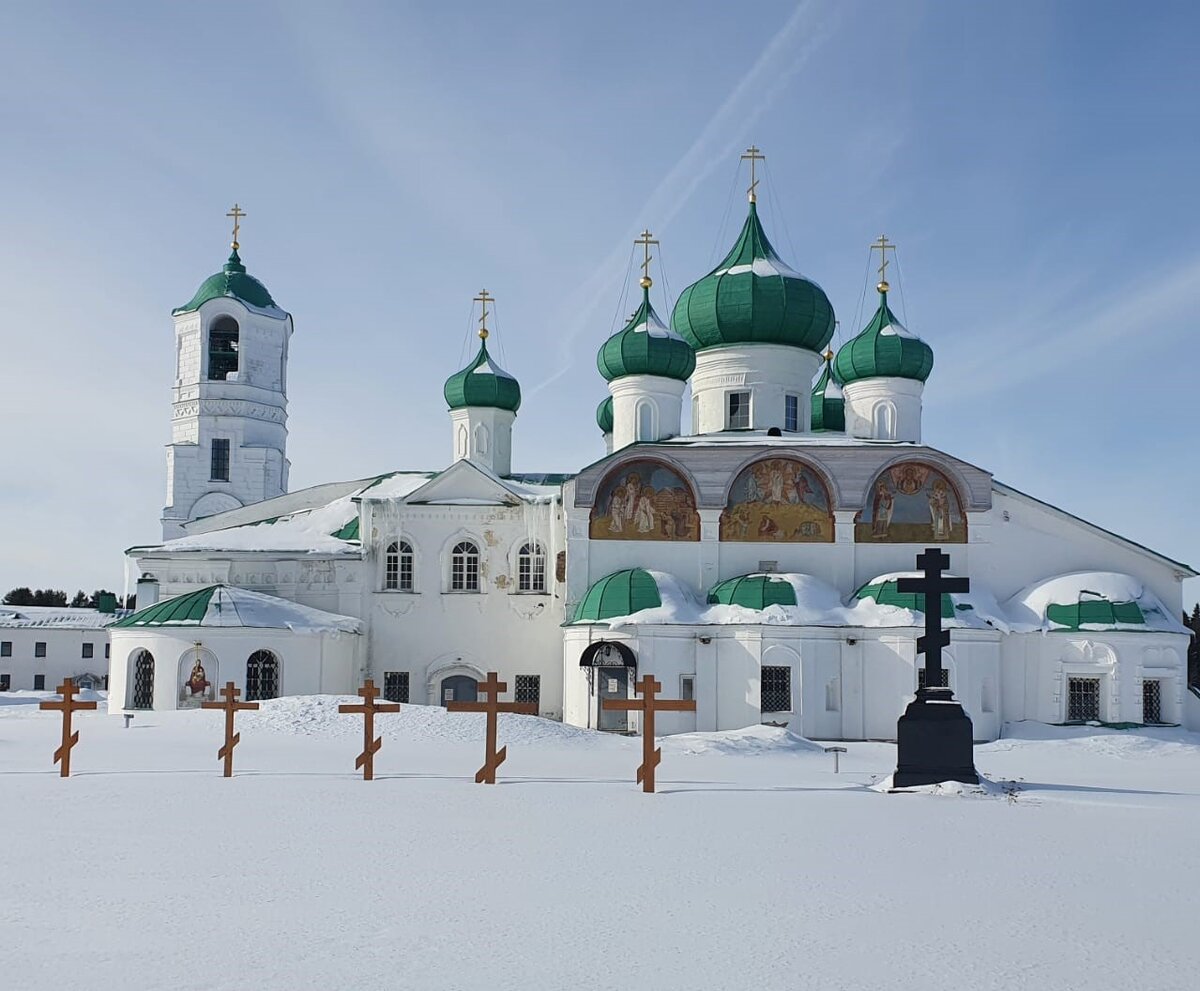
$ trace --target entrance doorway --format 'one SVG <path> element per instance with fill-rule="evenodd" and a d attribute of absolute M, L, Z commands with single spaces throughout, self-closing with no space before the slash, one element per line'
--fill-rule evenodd
<path fill-rule="evenodd" d="M 628 675 L 630 668 L 623 667 L 603 667 L 595 669 L 595 676 L 597 680 L 597 727 L 602 731 L 626 732 L 628 725 L 628 713 L 620 710 L 609 710 L 604 708 L 603 703 L 605 699 L 628 698 Z"/>
<path fill-rule="evenodd" d="M 473 678 L 463 675 L 456 675 L 443 678 L 440 688 L 440 700 L 443 707 L 448 702 L 473 702 L 477 700 L 477 681 Z"/>

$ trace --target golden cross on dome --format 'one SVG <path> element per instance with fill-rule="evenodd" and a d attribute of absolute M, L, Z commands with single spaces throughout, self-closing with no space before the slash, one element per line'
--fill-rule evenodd
<path fill-rule="evenodd" d="M 240 219 L 246 216 L 245 212 L 241 210 L 239 205 L 235 203 L 233 208 L 225 215 L 233 219 L 232 248 L 236 251 L 239 247 L 238 239 L 240 227 Z"/>
<path fill-rule="evenodd" d="M 749 160 L 751 172 L 751 184 L 748 190 L 748 198 L 751 203 L 756 202 L 756 189 L 758 182 L 756 174 L 756 165 L 757 161 L 765 161 L 765 157 L 756 146 L 751 145 L 744 154 L 740 155 L 740 160 Z"/>
<path fill-rule="evenodd" d="M 644 260 L 641 265 L 643 274 L 638 284 L 644 289 L 649 289 L 653 284 L 649 274 L 649 264 L 652 259 L 650 252 L 650 246 L 659 244 L 658 240 L 653 238 L 648 229 L 644 229 L 640 236 L 633 243 L 643 245 Z"/>
<path fill-rule="evenodd" d="M 479 295 L 474 298 L 474 302 L 479 302 L 481 305 L 481 316 L 479 319 L 480 327 L 478 334 L 481 340 L 486 340 L 489 334 L 486 324 L 488 313 L 487 306 L 489 302 L 494 302 L 495 298 L 489 294 L 486 289 L 482 289 Z"/>
<path fill-rule="evenodd" d="M 888 264 L 886 251 L 890 250 L 894 253 L 896 245 L 888 240 L 885 234 L 881 234 L 877 240 L 871 244 L 871 250 L 880 250 L 881 254 L 881 264 L 878 270 L 880 276 L 880 280 L 877 287 L 880 292 L 886 293 L 890 287 L 886 280 L 886 268 Z"/>

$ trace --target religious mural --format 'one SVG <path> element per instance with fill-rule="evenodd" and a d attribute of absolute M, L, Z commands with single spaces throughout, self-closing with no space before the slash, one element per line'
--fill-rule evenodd
<path fill-rule="evenodd" d="M 720 540 L 725 541 L 754 542 L 830 542 L 834 540 L 834 522 L 828 493 L 823 482 L 813 469 L 801 462 L 787 458 L 770 458 L 752 464 L 739 473 L 731 488 L 727 506 L 720 519 Z"/>
<path fill-rule="evenodd" d="M 200 648 L 186 652 L 180 661 L 179 675 L 180 681 L 177 707 L 181 709 L 198 708 L 204 701 L 212 701 L 216 699 L 217 665 L 216 658 L 208 651 Z"/>
<path fill-rule="evenodd" d="M 621 466 L 603 481 L 597 492 L 590 519 L 590 539 L 597 540 L 697 541 L 700 534 L 699 517 L 690 488 L 676 472 L 662 464 L 650 461 L 635 461 Z"/>
<path fill-rule="evenodd" d="M 955 490 L 944 475 L 935 469 L 919 463 L 903 463 L 887 469 L 873 483 L 866 505 L 859 514 L 855 526 L 856 542 L 917 543 L 965 543 L 967 539 L 965 517 Z"/>

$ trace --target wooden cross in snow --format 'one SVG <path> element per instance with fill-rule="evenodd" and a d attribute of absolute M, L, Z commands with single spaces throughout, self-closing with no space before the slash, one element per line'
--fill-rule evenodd
<path fill-rule="evenodd" d="M 362 768 L 364 781 L 373 780 L 373 756 L 381 749 L 382 738 L 374 738 L 374 714 L 396 712 L 400 710 L 399 703 L 378 703 L 374 700 L 379 696 L 379 691 L 374 685 L 372 679 L 367 679 L 357 694 L 364 699 L 363 704 L 339 704 L 339 713 L 364 714 L 364 748 L 356 760 L 355 769 Z"/>
<path fill-rule="evenodd" d="M 633 686 L 636 692 L 642 695 L 642 699 L 603 699 L 602 707 L 609 710 L 640 711 L 645 714 L 642 722 L 643 744 L 643 761 L 638 770 L 636 780 L 642 784 L 644 793 L 655 792 L 655 769 L 661 761 L 661 749 L 654 748 L 655 734 L 655 711 L 696 711 L 695 700 L 674 700 L 658 699 L 656 694 L 662 690 L 662 685 L 649 673 Z"/>
<path fill-rule="evenodd" d="M 44 701 L 39 704 L 40 710 L 62 710 L 62 744 L 54 751 L 53 762 L 60 763 L 60 777 L 70 776 L 70 752 L 79 739 L 79 731 L 71 732 L 72 712 L 83 710 L 94 710 L 98 707 L 96 701 L 76 701 L 73 697 L 78 690 L 72 679 L 68 678 L 56 689 L 62 701 Z"/>
<path fill-rule="evenodd" d="M 507 684 L 499 681 L 497 672 L 489 672 L 485 681 L 477 682 L 479 693 L 485 696 L 485 701 L 468 702 L 450 701 L 446 704 L 447 711 L 462 712 L 483 712 L 487 714 L 486 725 L 485 763 L 475 776 L 476 783 L 496 783 L 496 769 L 506 758 L 506 746 L 496 750 L 498 712 L 510 712 L 537 715 L 537 704 L 526 702 L 501 702 L 498 697 L 507 690 Z"/>
<path fill-rule="evenodd" d="M 218 751 L 217 757 L 224 760 L 223 777 L 232 777 L 233 759 L 233 749 L 240 740 L 240 733 L 234 733 L 234 722 L 236 710 L 259 710 L 259 702 L 240 702 L 236 700 L 241 691 L 230 680 L 220 692 L 225 701 L 206 701 L 201 703 L 202 709 L 223 709 L 225 713 L 225 743 Z"/>
<path fill-rule="evenodd" d="M 950 567 L 950 558 L 938 548 L 927 548 L 916 560 L 917 565 L 924 573 L 922 577 L 897 579 L 897 590 L 902 593 L 916 593 L 924 596 L 923 605 L 926 633 L 917 639 L 917 652 L 925 655 L 926 692 L 941 690 L 942 676 L 941 650 L 950 644 L 950 632 L 942 628 L 942 593 L 964 593 L 969 591 L 969 579 L 964 577 L 955 578 L 945 577 L 942 573 Z"/>

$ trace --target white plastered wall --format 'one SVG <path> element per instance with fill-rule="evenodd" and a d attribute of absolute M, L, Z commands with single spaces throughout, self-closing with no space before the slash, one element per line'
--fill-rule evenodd
<path fill-rule="evenodd" d="M 804 349 L 780 345 L 750 344 L 699 350 L 691 382 L 694 415 L 693 432 L 700 435 L 727 430 L 727 396 L 732 392 L 750 392 L 750 428 L 761 430 L 785 427 L 785 397 L 790 394 L 798 397 L 799 432 L 809 431 L 811 422 L 811 387 L 822 361 L 818 354 Z"/>

